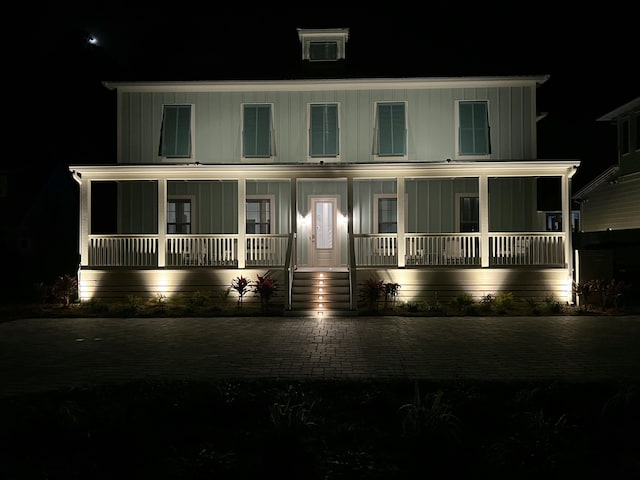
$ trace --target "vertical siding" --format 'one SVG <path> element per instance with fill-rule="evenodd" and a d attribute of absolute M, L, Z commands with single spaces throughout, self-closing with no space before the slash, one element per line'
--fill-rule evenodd
<path fill-rule="evenodd" d="M 537 205 L 536 196 L 536 178 L 508 177 L 506 178 L 489 178 L 489 227 L 491 231 L 504 232 L 537 231 L 536 218 Z"/>
<path fill-rule="evenodd" d="M 290 181 L 247 181 L 246 188 L 246 195 L 273 195 L 275 200 L 274 212 L 272 212 L 274 229 L 272 233 L 279 234 L 286 234 L 291 232 L 290 209 L 291 202 Z"/>
<path fill-rule="evenodd" d="M 117 182 L 118 188 L 118 233 L 125 234 L 153 234 L 157 233 L 158 206 L 157 201 L 157 182 L 145 181 L 122 181 Z"/>
<path fill-rule="evenodd" d="M 454 123 L 456 100 L 488 99 L 491 130 L 492 160 L 516 160 L 532 158 L 535 151 L 534 124 L 535 96 L 530 87 L 498 87 L 492 88 L 333 91 L 259 92 L 230 92 L 122 93 L 121 131 L 122 155 L 120 161 L 124 163 L 154 163 L 162 160 L 157 156 L 162 116 L 162 106 L 166 103 L 193 103 L 195 110 L 195 144 L 196 160 L 205 163 L 239 163 L 241 159 L 241 105 L 245 102 L 273 103 L 276 155 L 275 162 L 295 163 L 308 161 L 307 143 L 308 133 L 307 105 L 313 102 L 339 102 L 340 118 L 341 162 L 373 162 L 373 151 L 375 116 L 375 101 L 407 101 L 408 161 L 441 161 L 454 157 L 457 134 Z"/>

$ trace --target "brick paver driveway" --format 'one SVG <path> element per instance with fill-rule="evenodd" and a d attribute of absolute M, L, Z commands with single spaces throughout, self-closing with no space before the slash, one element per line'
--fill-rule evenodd
<path fill-rule="evenodd" d="M 299 317 L 237 318 L 25 319 L 0 323 L 0 396 L 74 386 L 142 379 L 220 379 L 225 378 L 334 379 L 433 379 L 538 380 L 555 379 L 573 381 L 611 380 L 640 380 L 640 315 L 623 316 L 485 317 L 343 317 L 321 318 Z"/>

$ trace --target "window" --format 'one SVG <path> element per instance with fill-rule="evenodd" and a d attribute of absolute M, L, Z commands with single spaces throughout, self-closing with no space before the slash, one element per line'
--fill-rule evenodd
<path fill-rule="evenodd" d="M 375 233 L 397 233 L 397 199 L 395 195 L 375 195 L 375 226 L 377 230 Z"/>
<path fill-rule="evenodd" d="M 192 216 L 191 199 L 169 199 L 167 205 L 167 233 L 172 234 L 192 234 L 191 221 Z"/>
<path fill-rule="evenodd" d="M 490 150 L 489 124 L 488 115 L 488 102 L 484 101 L 460 101 L 458 105 L 458 155 L 490 155 Z"/>
<path fill-rule="evenodd" d="M 338 45 L 336 41 L 312 41 L 309 45 L 309 61 L 334 61 L 338 59 Z"/>
<path fill-rule="evenodd" d="M 630 119 L 626 118 L 621 121 L 620 142 L 620 154 L 623 155 L 630 153 Z"/>
<path fill-rule="evenodd" d="M 271 104 L 245 104 L 243 107 L 243 157 L 269 157 L 273 155 L 272 126 Z"/>
<path fill-rule="evenodd" d="M 272 219 L 272 213 L 271 209 L 272 205 L 272 200 L 269 198 L 248 198 L 246 201 L 246 234 L 270 234 L 272 231 L 271 225 Z"/>
<path fill-rule="evenodd" d="M 192 138 L 191 125 L 191 120 L 192 110 L 191 105 L 164 105 L 159 155 L 166 158 L 187 158 L 191 157 Z"/>
<path fill-rule="evenodd" d="M 465 196 L 461 195 L 459 198 L 459 232 L 479 232 L 479 198 L 476 196 Z"/>
<path fill-rule="evenodd" d="M 338 137 L 339 139 L 338 112 L 337 104 L 311 104 L 309 117 L 310 121 L 309 134 L 309 153 L 311 157 L 334 157 L 339 154 Z"/>
<path fill-rule="evenodd" d="M 395 102 L 397 103 L 377 103 L 376 125 L 377 133 L 377 156 L 402 156 L 406 155 L 406 137 L 407 133 L 406 128 L 405 103 Z"/>
<path fill-rule="evenodd" d="M 299 28 L 297 29 L 302 48 L 302 58 L 311 62 L 334 62 L 345 58 L 345 49 L 349 34 L 349 29 L 340 28 L 336 29 L 309 29 Z"/>

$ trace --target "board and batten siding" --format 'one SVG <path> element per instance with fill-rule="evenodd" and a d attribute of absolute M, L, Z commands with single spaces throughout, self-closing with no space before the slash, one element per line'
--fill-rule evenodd
<path fill-rule="evenodd" d="M 147 92 L 128 91 L 119 93 L 118 163 L 126 164 L 175 162 L 194 163 L 242 163 L 242 129 L 241 112 L 243 103 L 273 103 L 275 151 L 274 163 L 305 163 L 319 159 L 308 159 L 308 104 L 313 103 L 338 103 L 340 124 L 340 161 L 346 163 L 368 162 L 375 161 L 373 154 L 376 101 L 406 102 L 408 139 L 407 150 L 407 161 L 441 161 L 455 158 L 456 139 L 455 122 L 456 100 L 488 100 L 489 108 L 491 144 L 491 160 L 524 160 L 536 158 L 535 117 L 535 92 L 532 86 L 502 86 L 483 88 L 459 88 L 330 90 L 325 91 L 211 92 Z M 194 109 L 194 157 L 189 159 L 162 159 L 158 154 L 164 104 L 192 104 Z"/>

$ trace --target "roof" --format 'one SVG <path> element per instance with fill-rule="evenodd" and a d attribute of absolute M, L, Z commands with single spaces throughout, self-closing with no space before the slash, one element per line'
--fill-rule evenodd
<path fill-rule="evenodd" d="M 584 199 L 587 195 L 598 187 L 616 176 L 619 170 L 619 165 L 615 165 L 610 167 L 599 175 L 594 179 L 582 188 L 575 193 L 572 197 L 574 199 Z"/>
<path fill-rule="evenodd" d="M 640 109 L 640 97 L 638 97 L 620 106 L 606 114 L 597 119 L 597 121 L 614 121 L 620 116 L 626 113 L 636 109 Z"/>

